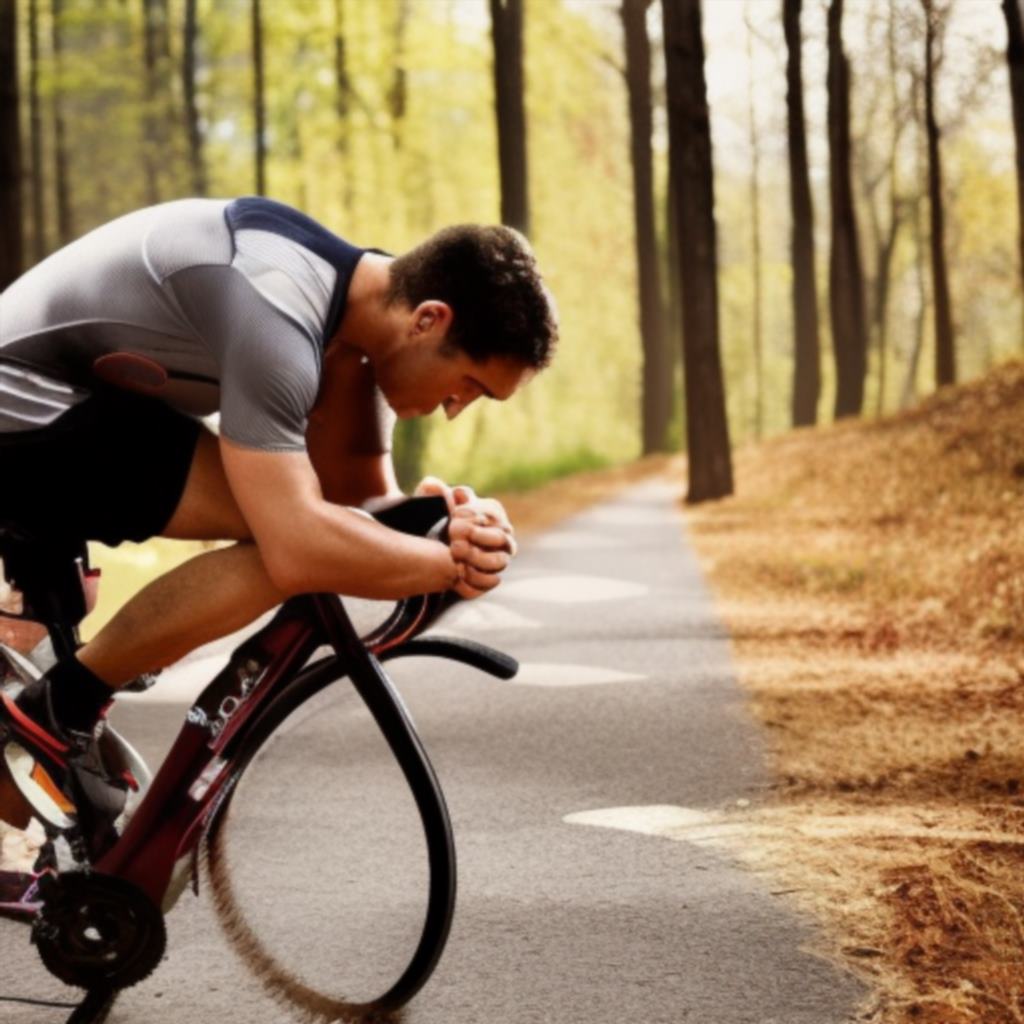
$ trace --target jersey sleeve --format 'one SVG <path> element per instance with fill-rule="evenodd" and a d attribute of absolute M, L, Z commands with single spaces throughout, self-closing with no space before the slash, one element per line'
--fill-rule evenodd
<path fill-rule="evenodd" d="M 171 279 L 175 296 L 203 342 L 217 359 L 220 371 L 220 434 L 243 447 L 279 452 L 306 451 L 306 424 L 319 390 L 321 367 L 316 342 L 297 324 L 264 299 L 242 274 L 230 267 L 200 267 L 180 272 Z"/>

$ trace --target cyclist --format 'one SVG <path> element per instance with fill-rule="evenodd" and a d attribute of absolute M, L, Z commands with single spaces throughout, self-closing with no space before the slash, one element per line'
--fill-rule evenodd
<path fill-rule="evenodd" d="M 14 701 L 4 695 L 0 713 L 35 759 L 16 782 L 38 814 L 55 804 L 88 832 L 107 831 L 123 804 L 123 788 L 105 775 L 95 739 L 102 713 L 117 688 L 253 621 L 292 594 L 318 591 L 384 599 L 453 588 L 465 598 L 492 590 L 515 552 L 511 523 L 500 504 L 428 477 L 416 491 L 444 495 L 453 514 L 449 545 L 393 532 L 355 510 L 399 494 L 389 452 L 393 418 L 427 415 L 440 406 L 450 420 L 480 396 L 505 400 L 549 362 L 558 332 L 555 308 L 526 239 L 510 228 L 468 225 L 446 228 L 398 258 L 346 242 L 300 212 L 266 198 L 186 199 L 146 208 L 99 227 L 29 270 L 0 296 L 0 518 L 50 536 L 116 544 L 153 538 L 235 540 L 236 544 L 203 553 L 148 584 L 73 658 L 62 660 Z M 219 437 L 197 417 L 219 412 Z"/>

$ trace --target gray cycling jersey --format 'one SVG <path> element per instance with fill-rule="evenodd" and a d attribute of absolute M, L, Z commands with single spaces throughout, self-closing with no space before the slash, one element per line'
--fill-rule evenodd
<path fill-rule="evenodd" d="M 324 345 L 341 321 L 351 277 L 365 250 L 351 245 L 292 208 L 260 197 L 229 200 L 185 199 L 143 209 L 102 226 L 56 252 L 21 277 L 0 295 L 0 434 L 45 427 L 88 395 L 112 365 L 124 374 L 125 352 L 140 356 L 143 370 L 157 362 L 167 377 L 146 389 L 178 409 L 198 416 L 220 411 L 220 433 L 240 445 L 271 451 L 304 451 L 306 420 L 318 393 Z"/>

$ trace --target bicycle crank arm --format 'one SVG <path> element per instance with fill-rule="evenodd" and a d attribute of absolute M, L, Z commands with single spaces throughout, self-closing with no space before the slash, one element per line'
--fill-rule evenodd
<path fill-rule="evenodd" d="M 504 680 L 515 678 L 520 666 L 517 660 L 502 652 L 474 641 L 458 638 L 430 637 L 409 640 L 380 654 L 381 661 L 410 656 L 428 656 L 443 657 L 466 664 Z"/>

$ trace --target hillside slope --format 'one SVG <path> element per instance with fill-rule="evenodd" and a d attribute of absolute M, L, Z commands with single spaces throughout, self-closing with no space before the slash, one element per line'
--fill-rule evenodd
<path fill-rule="evenodd" d="M 878 994 L 865 1019 L 888 1022 L 1003 1022 L 1024 1020 L 1024 517 L 1024 364 L 1017 361 L 972 384 L 945 390 L 911 411 L 891 418 L 798 431 L 738 453 L 738 495 L 689 512 L 690 531 L 733 635 L 741 677 L 767 730 L 778 784 L 771 801 L 744 818 L 744 854 L 785 878 L 797 897 L 829 922 L 837 955 L 872 979 Z"/>

